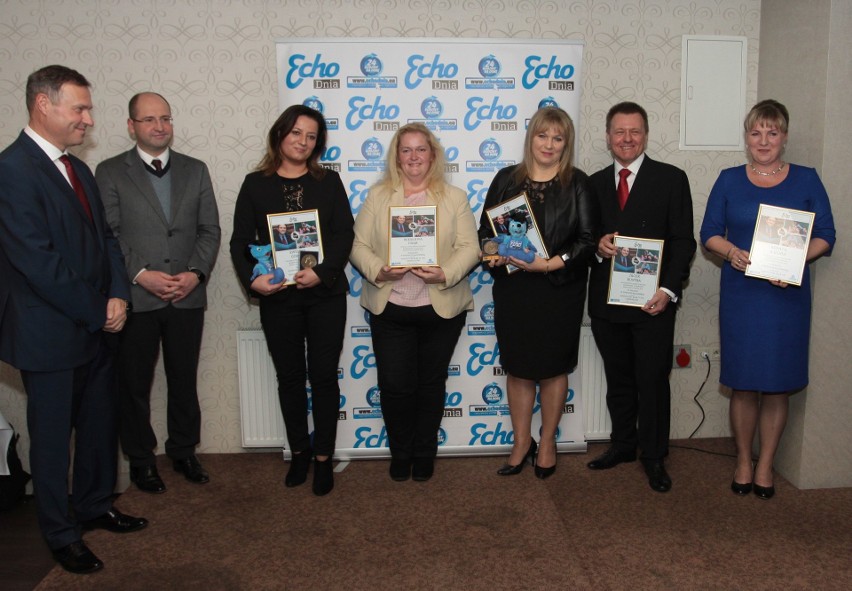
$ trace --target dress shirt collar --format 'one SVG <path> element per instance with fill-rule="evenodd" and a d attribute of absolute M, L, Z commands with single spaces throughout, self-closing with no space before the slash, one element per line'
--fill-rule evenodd
<path fill-rule="evenodd" d="M 137 144 L 137 152 L 140 157 L 144 163 L 153 169 L 154 167 L 152 163 L 155 158 L 161 161 L 161 166 L 164 170 L 169 162 L 170 154 L 170 149 L 167 147 L 162 153 L 157 156 L 152 156 L 140 149 Z"/>
<path fill-rule="evenodd" d="M 632 173 L 628 178 L 628 183 L 631 188 L 645 157 L 645 151 L 640 156 L 635 159 L 630 165 L 626 167 L 622 166 L 619 162 L 614 160 L 614 176 L 616 187 L 618 184 L 620 170 L 627 168 Z"/>
<path fill-rule="evenodd" d="M 63 151 L 37 133 L 30 127 L 26 125 L 24 131 L 46 154 L 52 161 L 56 162 L 60 156 L 67 154 L 67 151 Z"/>

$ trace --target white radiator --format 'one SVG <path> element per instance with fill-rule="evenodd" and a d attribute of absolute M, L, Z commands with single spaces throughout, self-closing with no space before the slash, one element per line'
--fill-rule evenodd
<path fill-rule="evenodd" d="M 237 330 L 239 383 L 242 443 L 243 447 L 284 447 L 286 440 L 286 435 L 277 395 L 277 378 L 262 330 Z"/>
<path fill-rule="evenodd" d="M 245 448 L 266 448 L 283 447 L 287 441 L 277 395 L 277 379 L 262 330 L 238 330 L 237 335 L 242 444 Z M 581 329 L 578 369 L 585 422 L 585 439 L 590 440 L 609 440 L 611 423 L 605 401 L 606 383 L 602 362 L 589 326 L 584 325 Z"/>
<path fill-rule="evenodd" d="M 580 374 L 583 397 L 582 401 L 585 418 L 585 437 L 587 441 L 604 440 L 609 440 L 611 432 L 611 422 L 605 400 L 606 388 L 606 380 L 603 366 L 603 362 L 595 343 L 590 325 L 584 324 L 581 328 L 578 369 Z"/>

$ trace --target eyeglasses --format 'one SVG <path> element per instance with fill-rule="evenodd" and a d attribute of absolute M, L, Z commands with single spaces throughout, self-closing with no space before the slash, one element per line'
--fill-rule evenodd
<path fill-rule="evenodd" d="M 164 125 L 172 125 L 174 121 L 174 118 L 170 116 L 164 116 L 159 118 L 153 117 L 146 117 L 142 119 L 137 119 L 131 118 L 133 121 L 147 125 L 152 125 L 158 122 Z"/>

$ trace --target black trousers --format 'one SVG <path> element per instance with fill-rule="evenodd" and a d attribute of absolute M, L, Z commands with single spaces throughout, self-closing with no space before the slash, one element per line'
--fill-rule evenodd
<path fill-rule="evenodd" d="M 334 455 L 340 399 L 340 391 L 337 371 L 344 338 L 346 318 L 346 294 L 322 297 L 300 292 L 284 299 L 261 299 L 260 308 L 261 322 L 278 380 L 278 395 L 290 449 L 294 452 L 303 452 L 312 446 L 308 425 L 308 400 L 306 378 L 310 380 L 311 408 L 314 423 L 313 448 L 315 455 Z"/>
<path fill-rule="evenodd" d="M 49 547 L 56 550 L 80 539 L 80 522 L 100 516 L 111 508 L 117 470 L 116 404 L 116 386 L 113 366 L 117 336 L 104 334 L 97 356 L 90 363 L 72 369 L 49 372 L 20 371 L 27 395 L 27 421 L 30 438 L 30 460 L 39 527 Z M 69 510 L 69 493 L 68 480 L 72 435 L 74 439 L 74 460 L 70 503 L 73 513 Z"/>
<path fill-rule="evenodd" d="M 612 422 L 611 440 L 615 450 L 631 452 L 641 448 L 641 458 L 647 460 L 662 459 L 668 455 L 671 403 L 669 376 L 672 362 L 675 315 L 675 304 L 670 304 L 666 311 L 659 315 L 640 322 L 618 323 L 599 318 L 592 317 L 592 332 L 603 359 L 607 385 L 606 401 Z"/>
<path fill-rule="evenodd" d="M 195 448 L 200 442 L 201 415 L 197 392 L 197 374 L 204 319 L 204 308 L 180 309 L 170 305 L 155 311 L 131 313 L 121 335 L 118 359 L 118 374 L 120 398 L 119 409 L 119 431 L 123 451 L 128 456 L 131 466 L 138 467 L 154 464 L 157 439 L 150 422 L 150 397 L 156 364 L 162 342 L 163 360 L 167 383 L 167 423 L 168 437 L 165 443 L 166 454 L 173 459 L 183 459 L 195 453 Z"/>
<path fill-rule="evenodd" d="M 390 451 L 393 459 L 434 458 L 437 452 L 437 435 L 443 416 L 448 368 L 465 320 L 466 312 L 450 319 L 441 318 L 431 306 L 403 307 L 388 302 L 383 314 L 371 315 L 371 330 L 376 360 L 382 412 L 387 432 Z"/>

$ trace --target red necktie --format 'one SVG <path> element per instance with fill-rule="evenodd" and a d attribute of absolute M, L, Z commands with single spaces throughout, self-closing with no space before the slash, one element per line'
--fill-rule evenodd
<path fill-rule="evenodd" d="M 152 163 L 156 171 L 159 172 L 162 170 L 162 164 L 161 160 L 157 159 L 153 159 Z"/>
<path fill-rule="evenodd" d="M 617 188 L 618 203 L 621 210 L 623 210 L 627 201 L 629 193 L 629 187 L 627 182 L 627 178 L 631 173 L 629 169 L 624 168 L 619 171 L 619 182 Z"/>
<path fill-rule="evenodd" d="M 92 212 L 84 189 L 72 166 L 71 162 L 68 156 L 64 154 L 58 158 L 64 165 L 68 174 L 69 179 L 74 190 L 90 221 L 93 221 Z"/>

